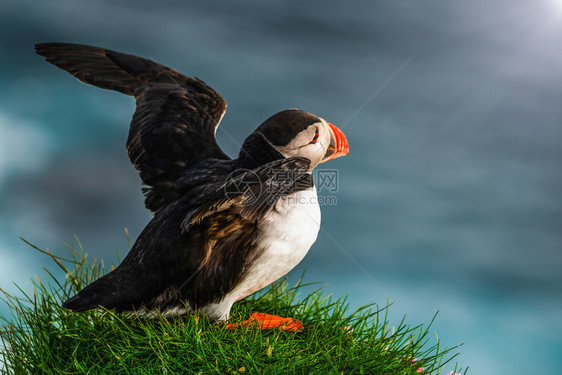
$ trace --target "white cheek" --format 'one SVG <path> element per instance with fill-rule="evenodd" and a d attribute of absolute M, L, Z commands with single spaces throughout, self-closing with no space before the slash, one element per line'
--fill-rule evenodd
<path fill-rule="evenodd" d="M 328 149 L 330 142 L 330 136 L 328 132 L 326 132 L 324 138 L 323 136 L 321 142 L 318 142 L 321 148 L 321 149 L 322 159 Z"/>
<path fill-rule="evenodd" d="M 320 159 L 322 159 L 326 152 L 328 146 L 329 145 L 323 142 L 319 142 L 315 145 L 317 145 L 316 150 L 316 152 Z"/>
<path fill-rule="evenodd" d="M 311 161 L 311 165 L 314 167 L 320 162 L 325 154 L 324 147 L 320 141 L 316 143 L 307 145 L 306 147 L 302 148 L 299 156 L 307 158 Z"/>

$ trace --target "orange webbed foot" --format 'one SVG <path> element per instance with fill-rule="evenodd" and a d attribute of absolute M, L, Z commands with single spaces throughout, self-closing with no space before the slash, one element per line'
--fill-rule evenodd
<path fill-rule="evenodd" d="M 285 331 L 294 332 L 300 332 L 304 330 L 304 328 L 301 322 L 297 320 L 290 318 L 284 318 L 279 316 L 262 313 L 253 313 L 248 320 L 238 323 L 230 323 L 225 327 L 228 329 L 234 329 L 240 326 L 246 327 L 251 326 L 258 326 L 261 330 L 273 329 L 277 329 Z"/>

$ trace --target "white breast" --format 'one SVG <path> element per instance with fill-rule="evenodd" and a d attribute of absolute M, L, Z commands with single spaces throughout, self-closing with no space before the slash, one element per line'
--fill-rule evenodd
<path fill-rule="evenodd" d="M 228 314 L 233 303 L 263 288 L 283 276 L 296 266 L 304 257 L 316 239 L 319 230 L 321 216 L 317 198 L 316 188 L 314 188 L 294 193 L 282 198 L 278 201 L 276 205 L 260 222 L 258 242 L 262 251 L 260 257 L 254 261 L 241 283 L 220 302 L 208 305 L 204 309 L 207 314 L 223 320 L 228 319 Z"/>

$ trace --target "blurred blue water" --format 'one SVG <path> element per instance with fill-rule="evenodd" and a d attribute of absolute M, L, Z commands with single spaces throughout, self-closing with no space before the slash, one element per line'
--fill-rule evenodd
<path fill-rule="evenodd" d="M 428 323 L 437 310 L 441 311 L 434 327 L 445 346 L 465 343 L 457 360 L 474 374 L 551 373 L 560 369 L 562 346 L 562 216 L 560 163 L 562 156 L 562 5 L 555 0 L 527 1 L 440 0 L 387 2 L 281 1 L 266 5 L 259 2 L 128 2 L 55 0 L 50 2 L 4 1 L 0 7 L 0 286 L 12 291 L 11 281 L 27 286 L 31 274 L 41 272 L 39 265 L 48 263 L 16 238 L 21 235 L 40 246 L 64 253 L 61 241 L 71 242 L 75 233 L 90 254 L 114 263 L 116 249 L 126 252 L 125 226 L 135 238 L 151 216 L 144 210 L 139 178 L 127 159 L 124 144 L 135 103 L 126 96 L 85 86 L 34 55 L 33 44 L 44 41 L 65 41 L 99 45 L 153 58 L 184 73 L 202 78 L 224 96 L 230 106 L 217 136 L 224 150 L 234 157 L 244 139 L 264 118 L 283 109 L 297 107 L 317 114 L 341 127 L 349 139 L 352 154 L 324 166 L 338 171 L 337 206 L 323 206 L 323 232 L 307 257 L 291 274 L 297 278 L 306 267 L 308 281 L 328 282 L 327 290 L 337 295 L 347 292 L 354 307 L 371 302 L 393 301 L 395 322 L 406 312 L 410 323 Z"/>

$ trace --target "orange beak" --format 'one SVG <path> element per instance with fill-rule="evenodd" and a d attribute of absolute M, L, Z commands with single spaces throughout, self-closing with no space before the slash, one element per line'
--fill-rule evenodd
<path fill-rule="evenodd" d="M 321 163 L 331 160 L 338 157 L 348 155 L 349 151 L 349 146 L 346 137 L 342 131 L 334 125 L 330 123 L 328 123 L 330 130 L 330 143 L 324 158 L 322 159 Z"/>

